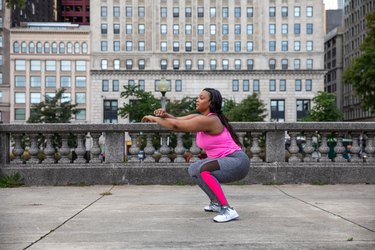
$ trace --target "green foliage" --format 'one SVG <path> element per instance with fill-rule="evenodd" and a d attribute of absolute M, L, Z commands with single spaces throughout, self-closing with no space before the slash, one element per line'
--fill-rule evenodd
<path fill-rule="evenodd" d="M 26 6 L 26 0 L 5 0 L 7 8 L 13 8 L 13 6 L 15 6 L 21 9 L 24 9 Z"/>
<path fill-rule="evenodd" d="M 18 187 L 24 185 L 23 180 L 23 178 L 20 173 L 19 174 L 18 172 L 13 175 L 8 176 L 4 176 L 1 178 L 0 179 L 0 187 L 3 188 L 11 188 Z"/>
<path fill-rule="evenodd" d="M 160 100 L 156 99 L 151 92 L 146 92 L 140 89 L 138 85 L 132 85 L 130 86 L 124 86 L 125 90 L 121 92 L 120 96 L 124 98 L 130 98 L 129 103 L 124 103 L 123 107 L 119 109 L 118 114 L 123 118 L 129 118 L 129 121 L 140 122 L 143 116 L 149 114 L 153 114 L 154 110 L 160 107 Z"/>
<path fill-rule="evenodd" d="M 178 100 L 173 102 L 169 102 L 167 105 L 168 114 L 169 113 L 174 114 L 178 114 L 178 116 L 183 116 L 191 114 L 196 113 L 195 98 L 189 97 L 185 97 L 181 100 Z"/>
<path fill-rule="evenodd" d="M 27 122 L 30 123 L 69 123 L 71 118 L 73 114 L 77 114 L 79 112 L 76 108 L 76 104 L 72 104 L 69 102 L 61 102 L 61 98 L 66 89 L 63 88 L 56 91 L 55 95 L 52 99 L 49 95 L 45 95 L 45 101 L 38 104 L 33 104 L 30 116 Z"/>
<path fill-rule="evenodd" d="M 257 94 L 255 93 L 252 95 L 250 95 L 240 103 L 236 105 L 232 100 L 226 101 L 224 105 L 224 112 L 228 119 L 232 122 L 236 121 L 241 122 L 247 122 L 251 121 L 256 122 L 263 121 L 266 116 L 265 111 L 265 104 L 259 99 Z"/>
<path fill-rule="evenodd" d="M 358 96 L 361 101 L 362 107 L 366 110 L 370 110 L 375 111 L 375 44 L 375 12 L 371 12 L 367 17 L 367 23 L 368 31 L 365 39 L 361 45 L 361 55 L 355 58 L 354 59 L 349 67 L 345 71 L 343 77 L 345 83 L 352 85 L 356 95 Z"/>
<path fill-rule="evenodd" d="M 335 96 L 333 93 L 331 93 L 319 91 L 317 96 L 313 98 L 314 105 L 313 107 L 308 114 L 308 116 L 302 121 L 338 121 L 342 120 L 343 115 L 336 105 Z"/>

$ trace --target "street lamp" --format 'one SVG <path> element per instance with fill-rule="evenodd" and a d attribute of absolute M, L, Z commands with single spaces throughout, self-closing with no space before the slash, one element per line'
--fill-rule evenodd
<path fill-rule="evenodd" d="M 158 85 L 158 89 L 162 95 L 161 100 L 161 105 L 162 109 L 166 110 L 166 99 L 165 95 L 166 93 L 169 89 L 169 82 L 163 77 L 159 80 Z"/>

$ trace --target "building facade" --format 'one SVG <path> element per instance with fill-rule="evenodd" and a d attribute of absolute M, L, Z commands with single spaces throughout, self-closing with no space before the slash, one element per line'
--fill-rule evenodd
<path fill-rule="evenodd" d="M 58 7 L 57 5 L 59 21 L 63 22 L 67 22 L 84 25 L 89 25 L 90 23 L 90 0 L 59 0 Z"/>
<path fill-rule="evenodd" d="M 45 96 L 54 96 L 56 89 L 65 88 L 66 90 L 61 101 L 69 101 L 78 105 L 79 113 L 74 117 L 72 122 L 85 122 L 90 121 L 89 106 L 88 100 L 91 98 L 89 75 L 90 65 L 90 31 L 88 26 L 82 26 L 65 23 L 29 23 L 24 27 L 15 27 L 10 30 L 10 96 L 10 123 L 24 123 L 30 115 L 32 105 L 44 101 Z"/>
<path fill-rule="evenodd" d="M 165 78 L 170 82 L 167 98 L 171 101 L 181 99 L 185 96 L 195 97 L 205 86 L 219 89 L 224 97 L 239 102 L 253 93 L 258 93 L 261 100 L 267 105 L 267 121 L 280 121 L 293 122 L 303 118 L 312 105 L 312 98 L 324 89 L 324 30 L 324 17 L 323 1 L 301 0 L 289 1 L 282 0 L 262 1 L 245 0 L 224 1 L 200 0 L 172 1 L 92 0 L 90 4 L 91 36 L 91 79 L 92 89 L 91 110 L 93 122 L 127 122 L 116 115 L 116 110 L 129 100 L 120 99 L 121 86 L 136 84 L 160 97 L 157 87 L 158 80 Z"/>
<path fill-rule="evenodd" d="M 350 65 L 354 58 L 360 55 L 360 46 L 364 40 L 366 35 L 366 16 L 370 13 L 375 11 L 375 2 L 372 0 L 345 0 L 344 13 L 344 70 Z M 354 93 L 351 85 L 343 85 L 343 104 L 344 120 L 352 121 L 359 120 L 375 120 L 375 116 L 371 115 L 371 111 L 361 109 L 361 101 Z"/>

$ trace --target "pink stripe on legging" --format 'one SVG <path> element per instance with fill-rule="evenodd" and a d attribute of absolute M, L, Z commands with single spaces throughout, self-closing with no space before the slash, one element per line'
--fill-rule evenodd
<path fill-rule="evenodd" d="M 227 201 L 223 191 L 220 185 L 216 179 L 217 178 L 213 177 L 209 171 L 204 171 L 200 173 L 202 178 L 207 185 L 213 192 L 216 196 L 221 204 L 223 206 L 227 205 Z"/>

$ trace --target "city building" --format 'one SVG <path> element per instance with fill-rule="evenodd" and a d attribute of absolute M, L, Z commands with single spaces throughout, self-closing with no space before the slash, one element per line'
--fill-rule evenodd
<path fill-rule="evenodd" d="M 45 96 L 54 96 L 57 89 L 63 88 L 67 89 L 61 101 L 70 101 L 78 105 L 79 113 L 73 118 L 72 122 L 85 122 L 90 121 L 89 106 L 88 100 L 90 100 L 90 83 L 89 79 L 90 75 L 90 31 L 89 26 L 81 26 L 77 24 L 63 23 L 58 23 L 24 23 L 25 26 L 11 28 L 10 31 L 10 101 L 10 123 L 24 123 L 30 115 L 30 110 L 32 105 L 43 101 Z"/>
<path fill-rule="evenodd" d="M 59 0 L 57 5 L 59 21 L 63 22 L 67 22 L 84 25 L 89 25 L 90 23 L 90 0 Z"/>
<path fill-rule="evenodd" d="M 350 65 L 354 58 L 360 55 L 360 46 L 364 40 L 366 35 L 366 15 L 375 11 L 375 2 L 372 0 L 345 0 L 344 13 L 344 42 L 343 46 L 344 50 L 344 70 Z M 343 85 L 343 104 L 344 120 L 355 121 L 375 120 L 375 116 L 371 114 L 371 110 L 363 110 L 361 107 L 361 101 L 354 93 L 351 85 Z"/>
<path fill-rule="evenodd" d="M 343 22 L 343 11 L 342 9 L 339 9 L 335 10 L 326 10 L 326 33 L 330 33 L 329 32 L 337 27 L 341 27 Z"/>
<path fill-rule="evenodd" d="M 267 111 L 267 121 L 293 122 L 302 119 L 311 108 L 313 98 L 324 89 L 324 9 L 322 0 L 291 1 L 279 0 L 264 1 L 242 0 L 232 0 L 215 1 L 203 0 L 170 1 L 91 0 L 90 5 L 91 43 L 91 82 L 92 92 L 90 108 L 93 122 L 127 122 L 117 115 L 117 109 L 128 101 L 120 97 L 122 86 L 136 84 L 159 97 L 158 81 L 165 78 L 169 81 L 169 91 L 166 95 L 170 101 L 181 99 L 185 96 L 195 97 L 205 86 L 219 89 L 225 98 L 239 102 L 253 93 L 257 93 L 266 105 Z"/>

